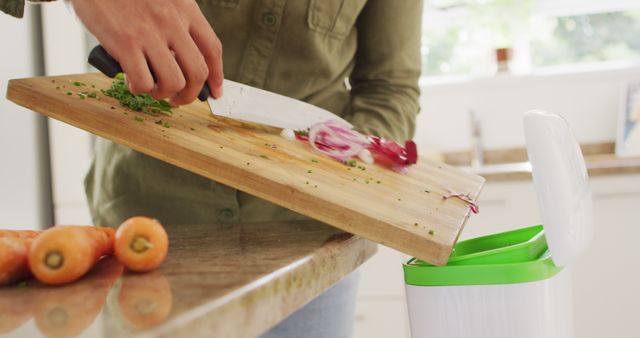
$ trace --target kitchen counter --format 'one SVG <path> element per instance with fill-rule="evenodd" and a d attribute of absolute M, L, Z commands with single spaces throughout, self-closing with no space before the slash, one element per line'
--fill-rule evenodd
<path fill-rule="evenodd" d="M 441 158 L 446 163 L 456 166 L 464 167 L 468 171 L 473 172 L 482 176 L 488 181 L 499 181 L 531 179 L 531 167 L 527 159 L 527 153 L 525 148 L 514 148 L 510 149 L 489 150 L 484 152 L 485 163 L 478 167 L 470 167 L 471 157 L 470 152 L 455 152 L 443 154 Z M 640 157 L 619 157 L 614 154 L 615 147 L 614 143 L 583 144 L 581 146 L 589 176 L 640 173 Z"/>
<path fill-rule="evenodd" d="M 314 221 L 233 225 L 168 226 L 170 249 L 167 259 L 157 271 L 146 274 L 129 273 L 113 258 L 103 259 L 83 280 L 61 287 L 46 287 L 33 280 L 15 286 L 0 288 L 0 333 L 13 337 L 37 336 L 58 337 L 79 335 L 113 337 L 139 336 L 144 337 L 166 336 L 205 337 L 252 337 L 261 335 L 357 268 L 376 252 L 376 244 Z"/>

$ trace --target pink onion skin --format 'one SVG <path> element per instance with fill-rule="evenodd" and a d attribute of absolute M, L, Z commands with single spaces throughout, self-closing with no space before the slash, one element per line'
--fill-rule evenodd
<path fill-rule="evenodd" d="M 410 165 L 417 163 L 417 145 L 411 140 L 406 141 L 404 147 L 394 141 L 374 136 L 365 136 L 353 130 L 351 126 L 339 120 L 329 120 L 313 125 L 309 130 L 308 135 L 297 134 L 296 137 L 301 140 L 308 141 L 312 148 L 333 158 L 341 162 L 349 160 L 365 151 L 369 151 L 375 162 L 383 166 L 390 168 L 399 173 L 406 174 Z"/>

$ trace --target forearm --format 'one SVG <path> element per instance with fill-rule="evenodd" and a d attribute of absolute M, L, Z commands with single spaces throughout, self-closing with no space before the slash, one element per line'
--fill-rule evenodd
<path fill-rule="evenodd" d="M 0 0 L 0 10 L 5 13 L 18 18 L 23 18 L 24 12 L 25 0 Z M 49 2 L 55 0 L 28 0 L 31 2 L 37 3 L 42 2 Z"/>
<path fill-rule="evenodd" d="M 352 86 L 351 113 L 348 118 L 359 131 L 393 139 L 401 142 L 411 138 L 415 130 L 415 120 L 419 110 L 419 79 L 421 71 L 421 58 L 420 54 L 421 32 L 422 1 L 418 0 L 395 1 L 391 0 L 369 0 L 358 20 L 358 52 L 356 56 L 355 67 L 350 80 Z"/>

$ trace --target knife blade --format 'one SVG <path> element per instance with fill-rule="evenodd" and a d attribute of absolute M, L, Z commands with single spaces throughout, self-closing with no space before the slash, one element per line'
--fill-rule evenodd
<path fill-rule="evenodd" d="M 334 114 L 326 110 L 302 101 L 225 79 L 223 83 L 223 90 L 224 94 L 220 99 L 215 99 L 210 96 L 210 90 L 206 82 L 198 96 L 199 100 L 208 102 L 212 114 L 238 120 L 266 125 L 281 128 L 296 130 L 304 130 L 317 123 L 332 119 L 339 120 L 350 126 L 351 124 Z M 101 45 L 96 45 L 89 54 L 88 62 L 104 74 L 113 78 L 123 70 L 118 63 Z M 152 74 L 154 70 L 150 69 Z"/>

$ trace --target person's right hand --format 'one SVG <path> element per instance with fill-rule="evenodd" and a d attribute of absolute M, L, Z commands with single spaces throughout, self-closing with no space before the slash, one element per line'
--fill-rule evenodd
<path fill-rule="evenodd" d="M 223 76 L 222 61 L 222 46 L 214 31 L 205 18 L 194 0 L 71 0 L 76 13 L 85 26 L 99 41 L 103 46 L 121 65 L 128 81 L 130 90 L 134 93 L 149 93 L 156 99 L 170 98 L 171 104 L 178 105 L 190 103 L 196 98 L 206 80 L 210 87 L 212 96 L 216 98 L 221 97 Z M 148 64 L 152 67 L 156 80 L 155 85 Z"/>

